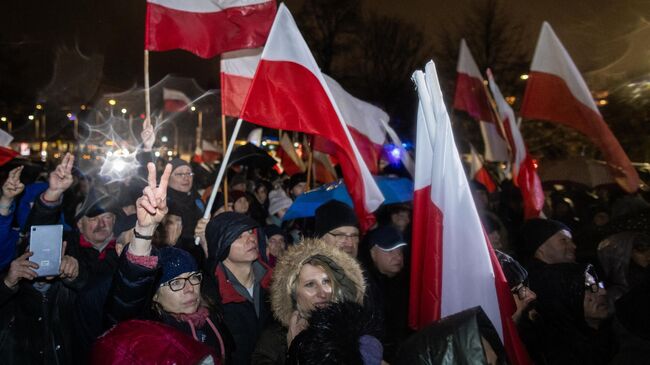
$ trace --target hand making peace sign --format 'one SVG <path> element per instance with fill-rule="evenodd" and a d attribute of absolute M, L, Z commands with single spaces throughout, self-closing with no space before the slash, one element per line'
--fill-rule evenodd
<path fill-rule="evenodd" d="M 172 171 L 172 166 L 168 163 L 160 180 L 160 184 L 157 186 L 156 171 L 154 163 L 148 163 L 147 167 L 148 171 L 148 186 L 143 190 L 143 194 L 136 202 L 137 223 L 139 228 L 149 228 L 152 232 L 162 220 L 167 213 L 168 209 L 166 199 L 168 182 Z"/>

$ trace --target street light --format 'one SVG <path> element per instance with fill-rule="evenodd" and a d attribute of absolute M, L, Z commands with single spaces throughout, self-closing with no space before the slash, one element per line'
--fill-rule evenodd
<path fill-rule="evenodd" d="M 34 116 L 32 115 L 28 115 L 28 119 L 31 121 L 34 120 Z"/>
<path fill-rule="evenodd" d="M 122 108 L 121 110 L 122 114 L 126 114 L 127 113 L 127 109 L 126 108 Z"/>
<path fill-rule="evenodd" d="M 114 106 L 117 104 L 117 101 L 113 99 L 109 99 L 108 102 L 109 105 Z"/>
<path fill-rule="evenodd" d="M 192 112 L 196 111 L 196 107 L 195 106 L 191 106 L 190 109 Z"/>
<path fill-rule="evenodd" d="M 522 74 L 521 76 L 520 74 L 520 79 L 523 80 L 527 80 L 529 77 L 529 75 L 527 74 Z"/>
<path fill-rule="evenodd" d="M 37 110 L 42 110 L 43 108 L 44 107 L 40 104 L 37 104 L 36 107 Z"/>
<path fill-rule="evenodd" d="M 3 116 L 3 117 L 0 118 L 0 121 L 5 122 L 7 121 L 7 118 Z"/>

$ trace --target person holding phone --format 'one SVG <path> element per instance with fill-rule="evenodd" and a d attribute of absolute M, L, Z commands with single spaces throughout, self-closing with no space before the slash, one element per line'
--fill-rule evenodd
<path fill-rule="evenodd" d="M 37 271 L 39 265 L 28 260 L 34 254 L 28 248 L 18 251 L 23 253 L 15 259 L 11 263 L 0 275 L 0 342 L 0 358 L 3 364 L 65 364 L 74 362 L 73 352 L 74 340 L 72 327 L 73 305 L 77 291 L 84 285 L 86 276 L 80 268 L 74 251 L 58 238 L 54 238 L 53 244 L 59 244 L 62 255 L 58 276 L 38 277 Z M 64 179 L 68 178 L 66 170 L 62 165 L 71 164 L 74 159 L 68 153 L 53 174 Z"/>
<path fill-rule="evenodd" d="M 232 341 L 221 316 L 220 304 L 204 295 L 202 289 L 204 285 L 203 274 L 200 270 L 196 261 L 189 252 L 175 247 L 166 247 L 158 249 L 152 246 L 152 239 L 157 227 L 163 220 L 168 211 L 167 200 L 167 189 L 173 165 L 167 164 L 158 185 L 156 181 L 156 172 L 154 164 L 148 163 L 148 185 L 136 203 L 137 222 L 133 231 L 134 238 L 124 249 L 119 259 L 117 273 L 113 278 L 108 296 L 104 308 L 104 321 L 107 328 L 121 322 L 132 319 L 144 319 L 153 320 L 167 324 L 191 336 L 197 341 L 212 347 L 215 353 L 223 363 L 229 355 Z"/>

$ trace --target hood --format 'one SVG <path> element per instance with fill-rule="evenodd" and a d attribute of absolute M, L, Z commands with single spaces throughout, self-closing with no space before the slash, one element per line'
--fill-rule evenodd
<path fill-rule="evenodd" d="M 365 284 L 361 268 L 356 260 L 337 248 L 329 245 L 319 239 L 305 239 L 304 241 L 289 248 L 276 264 L 271 285 L 271 304 L 274 315 L 283 325 L 288 327 L 295 306 L 291 291 L 292 285 L 296 280 L 304 263 L 317 255 L 321 262 L 326 263 L 334 274 L 333 280 L 337 283 L 338 290 L 334 294 L 334 302 L 351 301 L 362 304 L 365 291 Z"/>
<path fill-rule="evenodd" d="M 228 256 L 230 245 L 244 232 L 259 227 L 258 223 L 248 216 L 240 213 L 232 212 L 224 212 L 211 219 L 206 228 L 206 237 L 208 248 L 208 253 L 207 268 L 209 273 L 214 273 L 216 266 Z"/>

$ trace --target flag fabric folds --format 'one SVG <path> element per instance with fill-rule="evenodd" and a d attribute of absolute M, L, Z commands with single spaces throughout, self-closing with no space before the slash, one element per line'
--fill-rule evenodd
<path fill-rule="evenodd" d="M 271 0 L 147 0 L 147 8 L 145 30 L 145 49 L 155 51 L 163 51 L 175 49 L 183 49 L 203 58 L 210 58 L 224 52 L 245 48 L 255 48 L 264 44 L 276 12 L 275 1 Z"/>
<path fill-rule="evenodd" d="M 245 49 L 224 53 L 221 58 L 221 73 L 220 71 L 221 85 L 222 114 L 235 117 L 239 116 L 245 99 L 261 56 L 262 48 L 256 48 L 254 49 Z"/>
<path fill-rule="evenodd" d="M 164 110 L 168 112 L 180 112 L 186 110 L 192 102 L 186 94 L 181 91 L 167 88 L 163 88 L 163 92 Z"/>
<path fill-rule="evenodd" d="M 282 4 L 279 9 L 241 113 L 241 118 L 270 128 L 299 131 L 321 136 L 335 143 L 338 147 L 335 156 L 342 168 L 346 184 L 350 189 L 356 212 L 360 220 L 362 229 L 366 229 L 375 221 L 371 213 L 377 209 L 384 199 L 372 177 L 358 149 L 354 143 L 352 136 L 327 84 L 287 8 Z"/>
<path fill-rule="evenodd" d="M 545 198 L 541 182 L 534 165 L 532 157 L 528 153 L 523 138 L 516 123 L 514 112 L 503 96 L 490 71 L 488 69 L 488 74 L 489 86 L 495 101 L 501 122 L 504 127 L 507 139 L 513 156 L 511 161 L 512 165 L 513 182 L 520 190 L 522 194 L 524 209 L 524 215 L 526 219 L 539 217 L 543 207 Z"/>
<path fill-rule="evenodd" d="M 508 152 L 506 142 L 491 108 L 481 73 L 464 39 L 462 39 L 460 46 L 459 57 L 457 67 L 457 74 L 456 89 L 454 99 L 454 108 L 460 110 L 467 112 L 470 116 L 478 121 L 481 132 L 485 145 L 485 159 L 489 161 L 508 161 Z"/>
<path fill-rule="evenodd" d="M 544 21 L 535 51 L 520 113 L 525 118 L 553 121 L 575 129 L 587 136 L 600 150 L 608 164 L 615 179 L 622 188 L 630 193 L 637 191 L 640 181 L 637 173 L 623 149 L 605 122 L 600 113 L 583 78 L 566 50 L 548 23 Z"/>
<path fill-rule="evenodd" d="M 516 307 L 504 275 L 482 227 L 454 141 L 449 116 L 446 110 L 433 62 L 429 62 L 426 67 L 426 75 L 419 71 L 414 74 L 420 98 L 417 126 L 416 168 L 414 185 L 412 259 L 409 311 L 409 325 L 418 330 L 433 321 L 475 306 L 480 305 L 499 333 L 504 343 L 510 362 L 516 364 L 530 363 L 511 317 Z"/>

